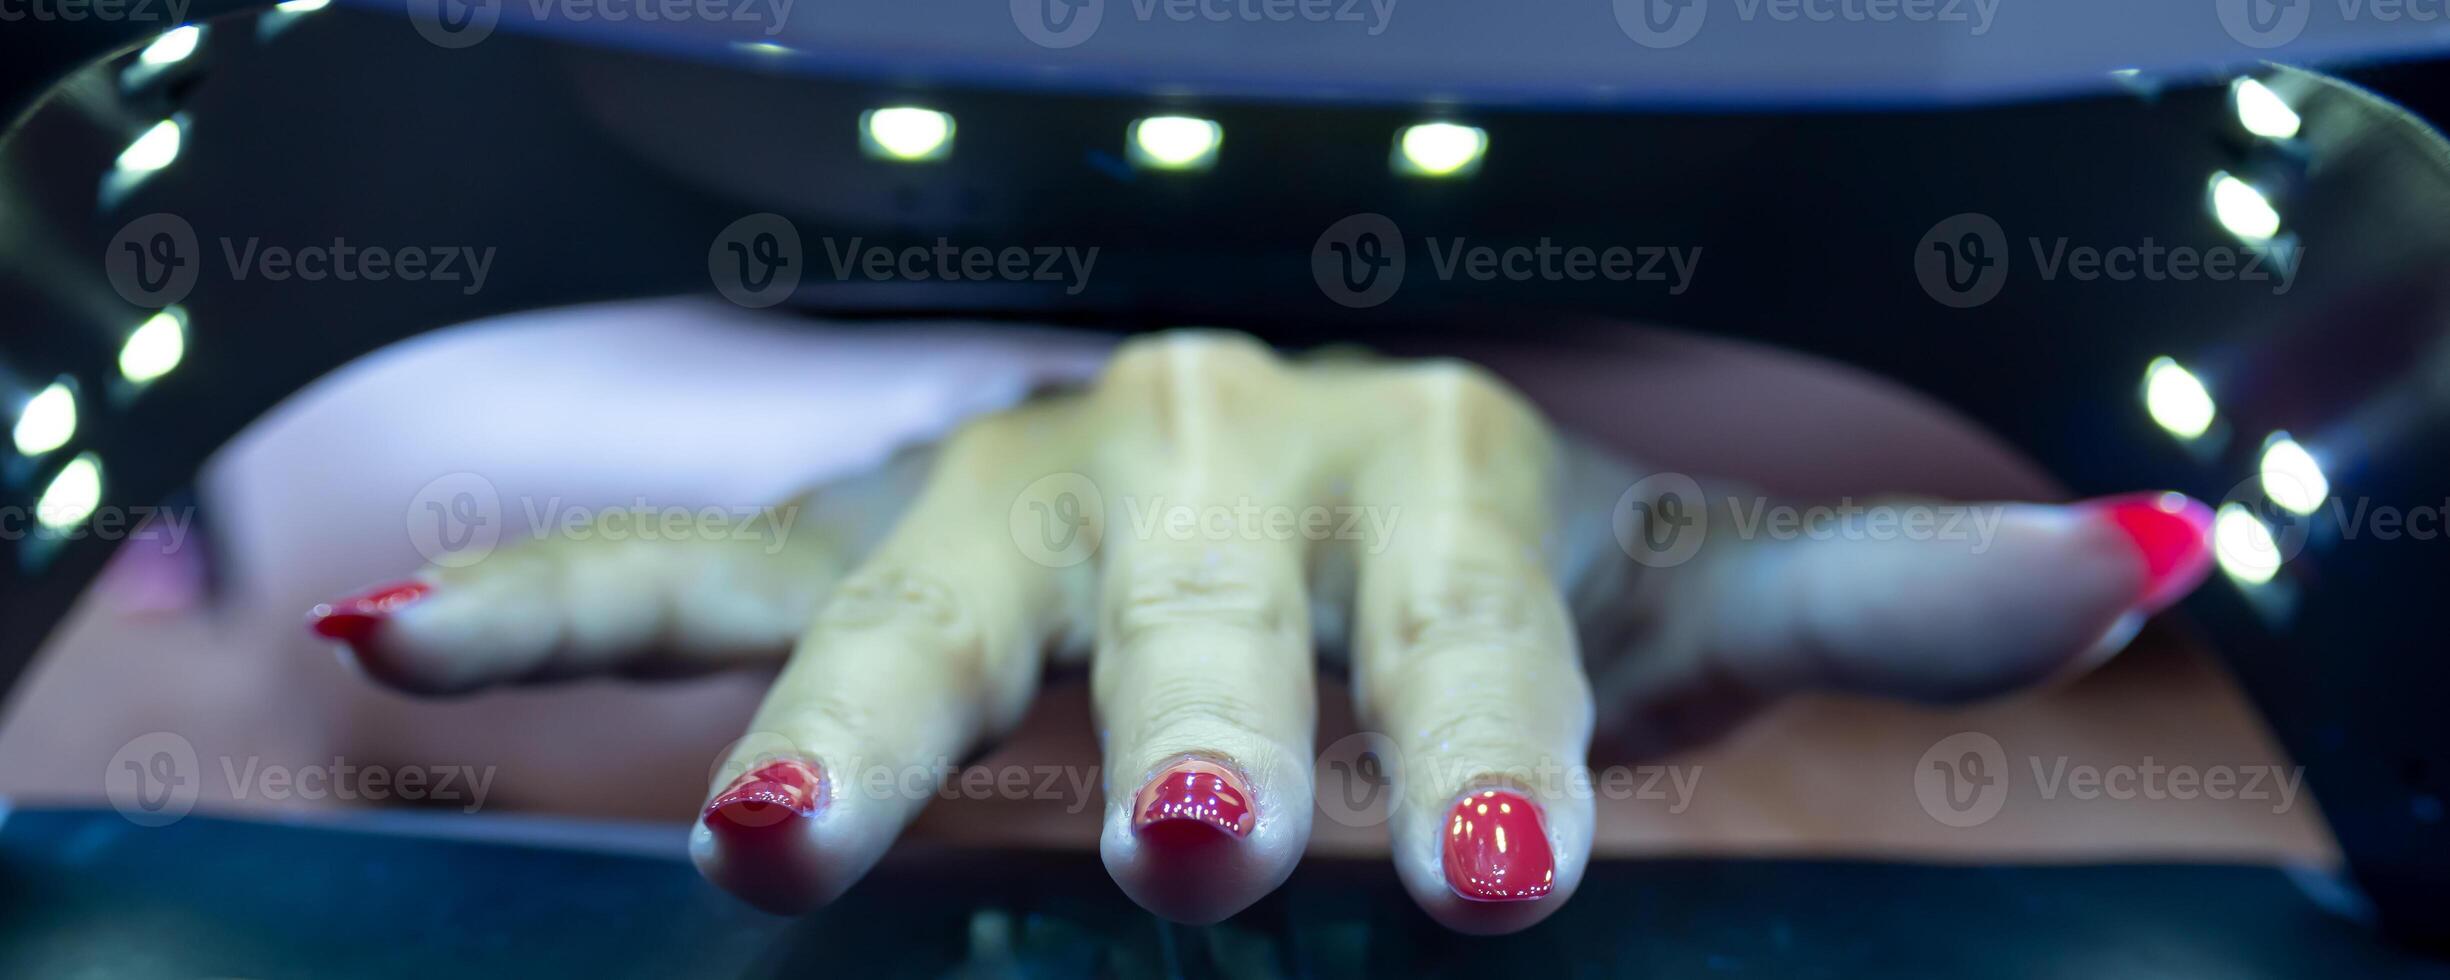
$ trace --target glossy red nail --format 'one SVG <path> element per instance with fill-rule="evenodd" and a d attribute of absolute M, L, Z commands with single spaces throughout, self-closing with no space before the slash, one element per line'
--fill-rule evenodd
<path fill-rule="evenodd" d="M 1450 887 L 1464 899 L 1487 902 L 1528 901 L 1546 897 L 1554 885 L 1555 860 L 1537 807 L 1526 797 L 1508 790 L 1484 790 L 1462 797 L 1450 813 L 1443 855 L 1443 869 Z"/>
<path fill-rule="evenodd" d="M 1245 838 L 1253 822 L 1249 791 L 1243 780 L 1224 765 L 1192 758 L 1176 763 L 1149 781 L 1134 800 L 1134 832 L 1144 838 L 1177 836 L 1188 830 L 1192 834 L 1214 836 L 1210 829 Z"/>
<path fill-rule="evenodd" d="M 716 836 L 736 840 L 768 837 L 813 815 L 823 805 L 823 774 L 815 764 L 796 760 L 772 762 L 737 779 L 709 803 L 701 819 Z"/>
<path fill-rule="evenodd" d="M 309 628 L 318 635 L 356 645 L 370 637 L 374 630 L 391 615 L 428 594 L 433 587 L 422 581 L 406 581 L 376 588 L 360 594 L 316 605 L 309 612 Z"/>
<path fill-rule="evenodd" d="M 2212 563 L 2211 538 L 2214 513 L 2207 505 L 2179 493 L 2145 493 L 2102 498 L 2082 504 L 2111 520 L 2132 540 L 2147 569 L 2143 593 L 2136 602 L 2146 612 L 2155 612 L 2177 601 L 2199 584 L 2208 573 Z"/>

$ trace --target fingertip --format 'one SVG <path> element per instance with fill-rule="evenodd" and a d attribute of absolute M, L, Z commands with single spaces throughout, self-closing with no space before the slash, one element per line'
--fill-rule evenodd
<path fill-rule="evenodd" d="M 1307 842 L 1308 820 L 1291 818 L 1290 809 L 1306 815 L 1310 801 L 1281 799 L 1282 793 L 1259 794 L 1248 776 L 1229 763 L 1189 757 L 1169 764 L 1148 778 L 1125 806 L 1113 808 L 1100 854 L 1119 887 L 1138 904 L 1160 917 L 1187 924 L 1213 924 L 1241 911 L 1278 887 L 1289 874 Z"/>
<path fill-rule="evenodd" d="M 1500 935 L 1528 929 L 1561 909 L 1578 886 L 1587 861 L 1592 813 L 1590 801 L 1570 796 L 1535 798 L 1515 788 L 1482 786 L 1459 793 L 1449 805 L 1435 813 L 1415 812 L 1400 815 L 1396 843 L 1399 878 L 1422 911 L 1447 929 L 1470 935 Z"/>
<path fill-rule="evenodd" d="M 2211 540 L 2214 512 L 2207 504 L 2176 492 L 2144 492 L 2095 499 L 2077 506 L 2114 526 L 2121 532 L 2143 569 L 2140 591 L 2135 600 L 2135 608 L 2146 615 L 2163 610 L 2186 596 L 2207 578 L 2213 563 Z"/>
<path fill-rule="evenodd" d="M 705 878 L 756 908 L 778 915 L 797 915 L 822 905 L 843 889 L 830 885 L 815 827 L 828 802 L 828 786 L 821 766 L 804 760 L 781 760 L 742 775 L 709 800 L 692 831 L 691 858 Z"/>
<path fill-rule="evenodd" d="M 313 606 L 307 614 L 308 629 L 316 635 L 341 642 L 355 648 L 362 648 L 369 643 L 395 613 L 427 596 L 432 590 L 431 584 L 417 580 L 407 580 L 379 586 Z"/>

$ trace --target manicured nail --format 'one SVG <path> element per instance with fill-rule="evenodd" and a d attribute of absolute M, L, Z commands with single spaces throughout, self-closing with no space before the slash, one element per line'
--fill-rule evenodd
<path fill-rule="evenodd" d="M 1555 860 L 1537 808 L 1527 797 L 1508 790 L 1484 790 L 1463 796 L 1451 811 L 1443 857 L 1444 872 L 1451 889 L 1467 900 L 1489 902 L 1529 901 L 1545 897 L 1553 887 Z"/>
<path fill-rule="evenodd" d="M 2214 513 L 2207 505 L 2181 494 L 2148 492 L 2101 498 L 2078 505 L 2093 510 L 2113 522 L 2132 540 L 2146 567 L 2145 586 L 2136 604 L 2144 613 L 2156 612 L 2180 600 L 2207 576 L 2213 559 L 2210 544 Z"/>
<path fill-rule="evenodd" d="M 734 841 L 768 837 L 813 815 L 823 805 L 823 772 L 813 763 L 787 759 L 766 765 L 737 779 L 707 805 L 702 821 L 719 837 Z"/>
<path fill-rule="evenodd" d="M 422 581 L 406 581 L 380 587 L 360 594 L 316 605 L 309 612 L 309 628 L 318 635 L 356 645 L 366 640 L 381 623 L 400 609 L 426 596 L 433 587 Z"/>
<path fill-rule="evenodd" d="M 1144 838 L 1183 839 L 1186 831 L 1192 841 L 1221 831 L 1237 838 L 1247 836 L 1254 819 L 1251 809 L 1249 791 L 1243 780 L 1224 765 L 1197 759 L 1187 759 L 1174 764 L 1149 781 L 1134 799 L 1134 832 Z"/>

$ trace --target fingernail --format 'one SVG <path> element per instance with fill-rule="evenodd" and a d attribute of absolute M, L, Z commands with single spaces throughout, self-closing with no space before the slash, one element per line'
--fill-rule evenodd
<path fill-rule="evenodd" d="M 2134 544 L 2146 567 L 2145 585 L 2136 605 L 2145 613 L 2158 612 L 2182 598 L 2205 578 L 2212 564 L 2210 538 L 2214 515 L 2207 505 L 2181 494 L 2148 492 L 2095 499 L 2079 505 L 2101 514 L 2121 529 Z"/>
<path fill-rule="evenodd" d="M 366 640 L 381 623 L 400 609 L 422 598 L 432 590 L 428 583 L 413 580 L 383 586 L 363 593 L 314 606 L 309 613 L 309 628 L 318 635 L 356 645 Z"/>
<path fill-rule="evenodd" d="M 1189 758 L 1171 766 L 1152 779 L 1141 789 L 1134 801 L 1134 832 L 1143 838 L 1182 839 L 1187 831 L 1190 841 L 1220 831 L 1237 838 L 1246 837 L 1253 822 L 1248 785 L 1225 765 Z"/>
<path fill-rule="evenodd" d="M 734 841 L 768 837 L 815 814 L 822 804 L 822 771 L 813 763 L 786 759 L 766 765 L 737 779 L 708 804 L 701 820 L 719 837 Z"/>
<path fill-rule="evenodd" d="M 1467 900 L 1489 902 L 1529 901 L 1545 897 L 1553 887 L 1555 861 L 1537 808 L 1527 797 L 1507 790 L 1484 790 L 1464 796 L 1451 811 L 1443 857 L 1443 869 L 1451 889 Z"/>

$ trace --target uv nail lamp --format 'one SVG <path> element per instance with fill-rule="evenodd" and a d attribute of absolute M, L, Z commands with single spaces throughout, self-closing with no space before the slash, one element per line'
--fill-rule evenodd
<path fill-rule="evenodd" d="M 0 2 L 0 191 L 0 424 L 0 676 L 14 678 L 111 552 L 97 519 L 177 493 L 208 454 L 275 402 L 347 360 L 427 329 L 523 308 L 690 292 L 838 318 L 943 314 L 1135 329 L 1222 323 L 1293 342 L 1332 338 L 1418 346 L 1481 333 L 1524 344 L 1573 344 L 1625 321 L 1675 324 L 1792 347 L 1906 381 L 2006 435 L 2081 492 L 2165 485 L 2219 504 L 2219 574 L 2187 603 L 2299 762 L 2351 865 L 2346 883 L 2237 867 L 1949 869 L 1779 862 L 1597 863 L 1576 902 L 1536 933 L 1494 945 L 1434 934 L 1373 867 L 1318 863 L 1228 931 L 1161 930 L 1128 908 L 1094 869 L 954 869 L 879 876 L 846 905 L 795 927 L 748 917 L 668 863 L 201 820 L 129 835 L 116 814 L 18 813 L 0 834 L 12 894 L 0 962 L 42 962 L 73 939 L 184 973 L 315 972 L 335 935 L 381 944 L 415 963 L 677 965 L 666 946 L 765 952 L 687 961 L 750 970 L 885 936 L 933 957 L 990 934 L 1060 970 L 1083 948 L 1193 974 L 1260 948 L 1281 969 L 1597 961 L 1666 972 L 1723 970 L 1733 946 L 1764 972 L 2284 974 L 2422 967 L 2406 949 L 2450 943 L 2450 724 L 2448 456 L 2438 450 L 2450 408 L 2450 152 L 2430 122 L 2450 111 L 2450 37 L 2413 5 L 2053 3 L 1824 6 L 1641 0 L 1565 5 L 1042 3 L 667 4 L 133 0 L 114 7 Z M 229 248 L 247 242 L 490 247 L 490 270 L 390 267 L 388 276 L 241 275 Z M 969 279 L 839 267 L 820 244 L 846 235 L 902 246 L 1098 246 L 1093 276 L 1004 257 Z M 653 929 L 614 929 L 520 885 L 528 874 L 576 876 L 636 897 Z M 1519 264 L 1455 264 L 1432 241 L 1521 247 Z M 281 883 L 341 896 L 303 910 L 252 868 L 312 867 Z M 368 922 L 441 922 L 412 943 Z M 1681 277 L 1671 247 L 1707 256 Z"/>

